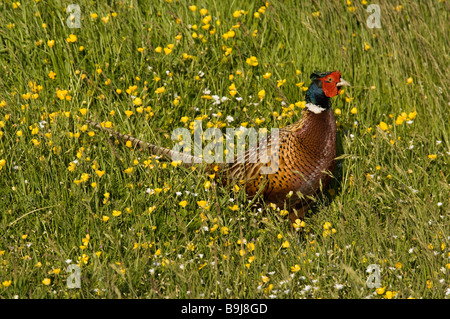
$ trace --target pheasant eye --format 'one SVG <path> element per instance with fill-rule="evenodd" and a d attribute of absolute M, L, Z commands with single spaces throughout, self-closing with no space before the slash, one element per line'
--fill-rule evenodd
<path fill-rule="evenodd" d="M 330 76 L 327 81 L 330 82 L 334 81 L 333 80 L 332 76 L 331 78 Z"/>

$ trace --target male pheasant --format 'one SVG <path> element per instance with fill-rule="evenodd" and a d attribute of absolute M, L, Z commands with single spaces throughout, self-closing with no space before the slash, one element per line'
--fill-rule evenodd
<path fill-rule="evenodd" d="M 309 77 L 312 81 L 306 93 L 306 104 L 299 121 L 279 130 L 278 143 L 278 149 L 272 153 L 270 134 L 267 144 L 267 155 L 270 160 L 269 165 L 258 162 L 248 161 L 253 154 L 258 152 L 258 145 L 246 151 L 243 163 L 241 162 L 214 164 L 209 164 L 209 168 L 218 165 L 224 185 L 239 182 L 244 183 L 246 192 L 249 199 L 261 194 L 265 201 L 283 207 L 285 203 L 293 209 L 289 217 L 293 223 L 298 219 L 303 219 L 310 204 L 311 198 L 329 185 L 335 167 L 336 147 L 336 123 L 329 99 L 339 94 L 342 86 L 349 86 L 348 82 L 342 79 L 339 71 L 327 72 L 316 72 Z M 89 121 L 86 122 L 100 129 L 105 130 L 117 138 L 127 141 L 131 141 L 135 147 L 147 149 L 150 153 L 170 158 L 178 157 L 184 164 L 189 166 L 199 162 L 200 158 L 157 146 L 137 139 L 128 135 L 119 133 L 100 124 Z M 275 160 L 278 168 L 274 173 L 263 173 L 261 168 L 270 166 Z"/>

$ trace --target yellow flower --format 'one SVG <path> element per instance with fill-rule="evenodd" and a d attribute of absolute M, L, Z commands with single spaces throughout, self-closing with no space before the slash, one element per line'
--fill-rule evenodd
<path fill-rule="evenodd" d="M 51 48 L 54 46 L 55 42 L 54 40 L 48 40 L 47 43 L 47 45 Z"/>
<path fill-rule="evenodd" d="M 262 100 L 265 96 L 265 90 L 264 89 L 260 91 L 259 90 L 258 95 L 259 99 L 261 99 Z"/>
<path fill-rule="evenodd" d="M 235 83 L 232 83 L 229 87 L 229 92 L 231 96 L 232 94 L 233 98 L 237 93 L 236 86 L 235 88 Z"/>
<path fill-rule="evenodd" d="M 291 272 L 298 272 L 300 270 L 300 266 L 297 264 L 295 264 L 295 265 L 291 267 Z"/>
<path fill-rule="evenodd" d="M 303 227 L 307 226 L 305 225 L 307 224 L 303 221 L 299 219 L 296 219 L 294 223 L 293 222 L 293 227 L 297 229 Z"/>
<path fill-rule="evenodd" d="M 56 73 L 52 71 L 51 70 L 48 74 L 48 75 L 52 80 L 55 79 Z"/>
<path fill-rule="evenodd" d="M 121 215 L 121 211 L 113 210 L 112 213 L 112 215 L 116 217 Z"/>
<path fill-rule="evenodd" d="M 255 121 L 256 124 L 259 125 L 265 121 L 264 117 L 263 119 L 256 118 Z"/>
<path fill-rule="evenodd" d="M 290 246 L 289 242 L 287 241 L 286 241 L 282 243 L 282 248 L 289 248 Z"/>
<path fill-rule="evenodd" d="M 239 205 L 234 204 L 236 205 L 230 206 L 228 208 L 233 211 L 237 211 L 239 209 L 238 206 Z"/>
<path fill-rule="evenodd" d="M 93 13 L 90 15 L 92 19 L 95 19 L 99 16 L 95 13 Z"/>
<path fill-rule="evenodd" d="M 277 80 L 277 87 L 281 87 L 286 81 L 286 79 L 281 79 L 283 80 Z"/>
<path fill-rule="evenodd" d="M 392 299 L 396 294 L 396 292 L 390 291 L 386 291 L 386 294 L 383 296 L 387 299 Z"/>
<path fill-rule="evenodd" d="M 235 32 L 232 30 L 231 30 L 226 33 L 221 36 L 225 39 L 232 38 L 235 36 Z"/>
<path fill-rule="evenodd" d="M 185 206 L 186 208 L 187 203 L 187 202 L 188 201 L 184 200 L 180 202 L 179 205 L 184 208 Z"/>
<path fill-rule="evenodd" d="M 256 57 L 255 56 L 251 56 L 251 57 L 246 59 L 246 63 L 250 65 L 251 66 L 256 66 L 258 65 L 258 61 Z"/>
<path fill-rule="evenodd" d="M 355 107 L 353 107 L 350 112 L 352 113 L 350 114 L 357 114 L 357 108 Z"/>
<path fill-rule="evenodd" d="M 428 157 L 429 159 L 433 160 L 437 158 L 437 155 L 435 154 L 429 154 Z"/>
<path fill-rule="evenodd" d="M 107 222 L 110 218 L 110 217 L 103 215 L 102 217 L 102 221 L 105 222 Z"/>
<path fill-rule="evenodd" d="M 137 97 L 133 100 L 133 104 L 137 106 L 143 105 L 142 104 L 142 99 L 138 97 Z"/>
<path fill-rule="evenodd" d="M 51 280 L 52 279 L 46 278 L 42 280 L 42 283 L 47 286 L 50 285 L 51 281 Z"/>
<path fill-rule="evenodd" d="M 2 284 L 4 287 L 7 287 L 11 285 L 12 281 L 10 280 L 6 281 L 3 281 Z"/>
<path fill-rule="evenodd" d="M 129 174 L 131 174 L 133 171 L 133 167 L 130 167 L 126 169 L 125 168 L 124 173 Z"/>
<path fill-rule="evenodd" d="M 66 97 L 68 93 L 68 91 L 66 90 L 60 90 L 58 88 L 56 93 L 57 97 L 61 100 L 64 100 Z"/>
<path fill-rule="evenodd" d="M 160 94 L 165 92 L 165 87 L 163 86 L 158 88 L 155 90 L 156 95 L 157 94 Z"/>
<path fill-rule="evenodd" d="M 190 11 L 195 12 L 197 10 L 197 6 L 195 5 L 191 5 L 190 7 L 189 5 L 189 10 L 192 10 Z"/>
<path fill-rule="evenodd" d="M 79 112 L 84 116 L 87 112 L 87 109 L 86 108 L 82 108 L 80 110 L 79 108 Z"/>
<path fill-rule="evenodd" d="M 54 268 L 51 272 L 54 274 L 58 275 L 60 273 L 61 269 L 59 268 L 55 269 Z"/>
<path fill-rule="evenodd" d="M 280 214 L 281 216 L 285 216 L 288 215 L 289 212 L 286 210 L 280 210 Z"/>
<path fill-rule="evenodd" d="M 378 295 L 382 295 L 385 291 L 385 288 L 387 287 L 379 287 L 381 288 L 377 288 L 376 291 Z"/>
<path fill-rule="evenodd" d="M 203 200 L 201 201 L 197 201 L 198 206 L 204 209 L 209 210 L 209 206 L 206 204 L 208 204 L 207 201 Z"/>
<path fill-rule="evenodd" d="M 105 173 L 104 169 L 103 171 L 99 170 L 96 170 L 95 173 L 101 178 Z"/>
<path fill-rule="evenodd" d="M 411 77 L 410 76 L 407 80 L 406 84 L 408 85 L 413 83 L 413 78 Z"/>
<path fill-rule="evenodd" d="M 132 115 L 133 115 L 134 112 L 130 110 L 127 110 L 124 112 L 125 114 L 128 118 Z"/>
<path fill-rule="evenodd" d="M 366 51 L 370 50 L 370 45 L 366 42 L 364 42 L 364 50 Z"/>
<path fill-rule="evenodd" d="M 70 43 L 73 43 L 77 41 L 77 36 L 73 34 L 70 34 L 68 38 L 66 38 L 66 41 Z"/>
<path fill-rule="evenodd" d="M 384 121 L 380 122 L 379 127 L 384 131 L 386 131 L 388 129 L 388 125 L 384 122 L 382 122 Z"/>

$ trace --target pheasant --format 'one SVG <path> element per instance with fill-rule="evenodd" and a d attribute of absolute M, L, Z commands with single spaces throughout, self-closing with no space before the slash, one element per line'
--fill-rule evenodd
<path fill-rule="evenodd" d="M 283 207 L 285 203 L 292 209 L 289 218 L 293 224 L 298 219 L 303 219 L 312 201 L 312 197 L 328 187 L 335 167 L 336 147 L 336 123 L 329 99 L 339 94 L 342 86 L 350 86 L 348 82 L 342 79 L 340 71 L 326 72 L 320 72 L 316 71 L 310 75 L 311 83 L 306 93 L 306 103 L 301 117 L 298 121 L 279 130 L 278 138 L 275 142 L 269 134 L 267 141 L 267 155 L 270 165 L 276 162 L 277 170 L 272 173 L 263 173 L 263 167 L 269 167 L 261 161 L 250 161 L 251 156 L 258 152 L 260 143 L 248 149 L 243 156 L 245 160 L 232 163 L 209 164 L 207 169 L 209 170 L 218 165 L 221 181 L 224 185 L 240 182 L 244 184 L 248 199 L 261 195 L 265 201 Z M 202 162 L 201 158 L 182 153 L 145 142 L 128 135 L 119 133 L 98 123 L 86 121 L 91 125 L 108 132 L 115 137 L 124 141 L 131 141 L 136 148 L 145 148 L 152 154 L 170 158 L 178 157 L 187 167 Z M 278 148 L 273 152 L 272 143 L 278 143 Z"/>

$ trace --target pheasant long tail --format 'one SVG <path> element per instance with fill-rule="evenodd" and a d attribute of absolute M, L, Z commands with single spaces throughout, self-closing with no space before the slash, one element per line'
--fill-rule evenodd
<path fill-rule="evenodd" d="M 185 153 L 162 147 L 140 140 L 127 134 L 123 134 L 116 131 L 110 128 L 105 127 L 98 123 L 88 120 L 85 121 L 90 125 L 107 132 L 116 138 L 121 140 L 124 142 L 130 141 L 134 147 L 138 148 L 145 149 L 151 154 L 163 157 L 167 159 L 181 161 L 183 165 L 188 167 L 198 163 L 202 163 L 203 159 L 199 157 L 194 156 Z"/>

